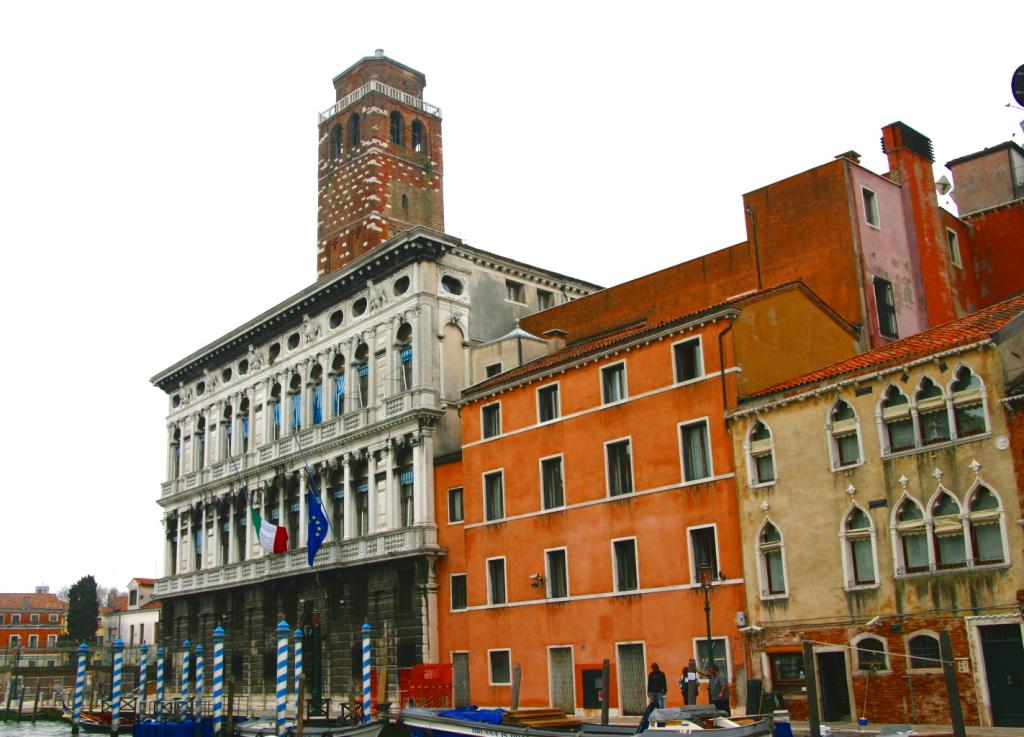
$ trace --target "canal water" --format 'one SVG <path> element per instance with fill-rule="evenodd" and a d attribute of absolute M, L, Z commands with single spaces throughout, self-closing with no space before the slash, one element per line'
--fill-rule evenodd
<path fill-rule="evenodd" d="M 71 733 L 70 725 L 64 722 L 39 720 L 34 726 L 30 721 L 17 722 L 11 721 L 7 723 L 0 722 L 0 737 L 69 737 Z"/>

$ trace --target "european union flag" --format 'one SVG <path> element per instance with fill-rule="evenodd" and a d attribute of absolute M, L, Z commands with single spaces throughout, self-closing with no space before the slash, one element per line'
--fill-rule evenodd
<path fill-rule="evenodd" d="M 314 493 L 316 486 L 310 478 L 310 486 L 307 490 L 308 527 L 307 534 L 307 554 L 309 566 L 313 566 L 315 557 L 327 535 L 330 525 L 318 494 Z"/>

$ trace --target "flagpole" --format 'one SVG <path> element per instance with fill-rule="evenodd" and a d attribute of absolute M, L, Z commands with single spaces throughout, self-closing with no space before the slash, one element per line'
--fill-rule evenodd
<path fill-rule="evenodd" d="M 299 437 L 300 433 L 294 433 L 295 441 L 301 457 L 304 463 L 309 481 L 317 491 L 313 495 L 316 499 L 322 513 L 327 522 L 329 528 L 333 537 L 336 541 L 340 539 L 333 527 L 333 523 L 327 514 L 320 496 L 320 490 L 316 483 L 307 458 L 302 447 Z"/>

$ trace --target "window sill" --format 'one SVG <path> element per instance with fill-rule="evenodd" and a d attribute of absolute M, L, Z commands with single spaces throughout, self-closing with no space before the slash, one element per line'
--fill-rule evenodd
<path fill-rule="evenodd" d="M 985 440 L 992 437 L 991 432 L 985 432 L 961 438 L 956 438 L 951 440 L 915 447 L 910 449 L 897 451 L 889 453 L 883 452 L 881 458 L 885 460 L 929 452 L 971 442 Z"/>
<path fill-rule="evenodd" d="M 685 379 L 680 380 L 678 379 L 674 382 L 673 387 L 679 387 L 697 383 L 705 379 L 705 375 L 703 374 L 691 378 Z"/>
<path fill-rule="evenodd" d="M 885 676 L 894 674 L 891 668 L 892 667 L 884 669 L 869 669 L 865 670 L 859 669 L 854 669 L 853 673 L 857 675 L 866 676 L 869 674 L 877 676 Z"/>
<path fill-rule="evenodd" d="M 855 592 L 876 590 L 880 589 L 880 583 L 876 582 L 869 584 L 848 584 L 844 586 L 844 591 L 851 592 Z"/>
<path fill-rule="evenodd" d="M 453 525 L 462 525 L 464 524 L 464 520 L 457 520 L 455 521 L 449 520 L 448 523 L 450 526 Z"/>
<path fill-rule="evenodd" d="M 839 466 L 835 466 L 831 469 L 834 473 L 848 471 L 861 466 L 865 465 L 865 461 L 862 459 L 856 462 L 846 465 Z"/>
<path fill-rule="evenodd" d="M 766 594 L 762 593 L 760 596 L 760 601 L 768 601 L 785 600 L 789 598 L 788 591 L 783 593 L 771 594 Z"/>
<path fill-rule="evenodd" d="M 624 397 L 616 400 L 608 401 L 603 401 L 601 407 L 608 407 L 622 404 L 628 401 L 628 397 Z"/>
<path fill-rule="evenodd" d="M 893 576 L 897 580 L 934 576 L 938 576 L 955 573 L 982 571 L 992 571 L 996 570 L 1009 569 L 1011 565 L 1009 562 L 978 564 L 937 568 L 930 568 L 927 570 L 908 572 L 898 572 Z"/>
<path fill-rule="evenodd" d="M 776 484 L 777 480 L 771 480 L 773 481 L 753 483 L 749 485 L 751 489 L 760 489 L 765 488 L 772 487 Z"/>

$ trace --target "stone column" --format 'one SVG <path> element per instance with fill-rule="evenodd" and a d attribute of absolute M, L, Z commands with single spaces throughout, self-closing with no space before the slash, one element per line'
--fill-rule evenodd
<path fill-rule="evenodd" d="M 269 515 L 266 501 L 267 495 L 266 487 L 262 487 L 260 493 L 260 513 L 261 519 L 269 521 Z M 256 547 L 256 558 L 262 558 L 266 554 L 261 545 L 257 545 L 258 541 L 257 537 L 251 533 L 251 541 Z"/>
<path fill-rule="evenodd" d="M 224 518 L 221 523 L 221 534 L 225 534 L 223 528 L 226 523 L 227 529 L 227 559 L 222 561 L 220 565 L 229 565 L 237 562 L 236 543 L 236 534 L 234 522 L 234 500 L 230 491 L 224 497 L 224 507 L 225 511 Z"/>
<path fill-rule="evenodd" d="M 335 501 L 331 490 L 327 489 L 331 471 L 329 461 L 324 461 L 318 465 L 319 476 L 318 481 L 318 488 L 324 512 L 333 526 L 334 508 Z M 336 534 L 335 538 L 343 533 L 339 530 Z"/>
<path fill-rule="evenodd" d="M 340 532 L 346 540 L 356 537 L 357 524 L 356 519 L 355 490 L 352 467 L 353 459 L 351 453 L 346 453 L 342 458 L 344 493 L 343 499 L 344 509 L 344 530 Z"/>
<path fill-rule="evenodd" d="M 174 458 L 175 454 L 174 441 L 174 433 L 176 425 L 173 423 L 167 425 L 168 436 L 167 437 L 166 478 L 169 480 L 175 480 L 174 467 Z"/>
<path fill-rule="evenodd" d="M 207 559 L 212 559 L 211 566 L 220 566 L 225 565 L 227 561 L 221 559 L 221 538 L 223 533 L 222 529 L 221 516 L 218 511 L 219 506 L 215 501 L 210 506 L 210 512 L 213 519 L 213 531 L 214 533 L 212 546 L 213 546 L 212 556 L 207 555 Z M 204 542 L 208 541 L 204 538 Z"/>
<path fill-rule="evenodd" d="M 208 566 L 208 562 L 210 557 L 207 547 L 208 540 L 207 535 L 207 503 L 201 503 L 200 532 L 200 570 L 205 570 Z"/>
<path fill-rule="evenodd" d="M 397 457 L 397 452 L 389 439 L 382 452 L 382 459 L 385 475 L 385 499 L 386 503 L 385 514 L 385 526 L 389 529 L 397 529 L 399 525 L 400 504 L 398 502 L 398 488 L 395 465 Z"/>
<path fill-rule="evenodd" d="M 177 556 L 176 567 L 179 573 L 187 571 L 187 552 L 182 543 L 183 538 L 182 529 L 184 514 L 180 510 L 177 514 L 176 536 L 177 544 Z"/>
<path fill-rule="evenodd" d="M 414 464 L 414 523 L 419 524 L 424 523 L 431 524 L 435 523 L 434 506 L 433 467 L 433 428 L 423 427 L 414 436 L 413 460 Z"/>
<path fill-rule="evenodd" d="M 322 421 L 326 423 L 335 417 L 334 408 L 334 397 L 333 374 L 331 371 L 334 354 L 334 347 L 328 347 L 322 355 L 321 362 L 322 410 Z"/>
<path fill-rule="evenodd" d="M 174 545 L 172 541 L 172 536 L 167 533 L 171 531 L 171 523 L 170 519 L 165 517 L 164 523 L 165 543 L 165 576 L 170 576 L 173 574 L 176 562 L 173 558 Z M 175 520 L 175 527 L 174 534 L 177 534 L 176 529 L 177 523 Z"/>
<path fill-rule="evenodd" d="M 285 526 L 287 531 L 287 504 L 288 480 L 288 474 L 284 474 L 282 487 L 279 493 L 278 500 L 278 517 L 277 524 Z M 289 540 L 289 548 L 293 548 L 296 544 L 296 541 Z"/>
<path fill-rule="evenodd" d="M 369 455 L 368 468 L 368 488 L 367 492 L 368 496 L 368 534 L 376 533 L 378 529 L 377 478 L 378 464 L 375 452 L 371 450 Z"/>
<path fill-rule="evenodd" d="M 245 516 L 245 547 L 242 558 L 244 560 L 248 560 L 253 557 L 252 552 L 253 536 L 252 538 L 253 525 L 249 506 L 252 502 L 251 497 L 252 491 L 249 490 L 250 499 L 243 499 L 243 504 L 245 504 L 245 509 L 242 511 Z"/>
<path fill-rule="evenodd" d="M 439 655 L 438 650 L 438 591 L 439 587 L 436 574 L 437 559 L 433 557 L 427 557 L 427 578 L 424 591 L 426 614 L 423 620 L 424 634 L 424 646 L 423 650 L 426 662 L 438 662 Z"/>
<path fill-rule="evenodd" d="M 249 434 L 250 436 L 249 447 L 250 453 L 255 447 L 256 425 L 256 416 L 255 416 L 257 400 L 257 394 L 256 387 L 254 386 L 245 390 L 249 400 Z"/>
<path fill-rule="evenodd" d="M 292 397 L 290 394 L 290 387 L 291 371 L 287 370 L 279 377 L 279 382 L 281 386 L 281 408 L 280 412 L 281 426 L 281 438 L 284 438 L 291 434 L 291 427 Z"/>

